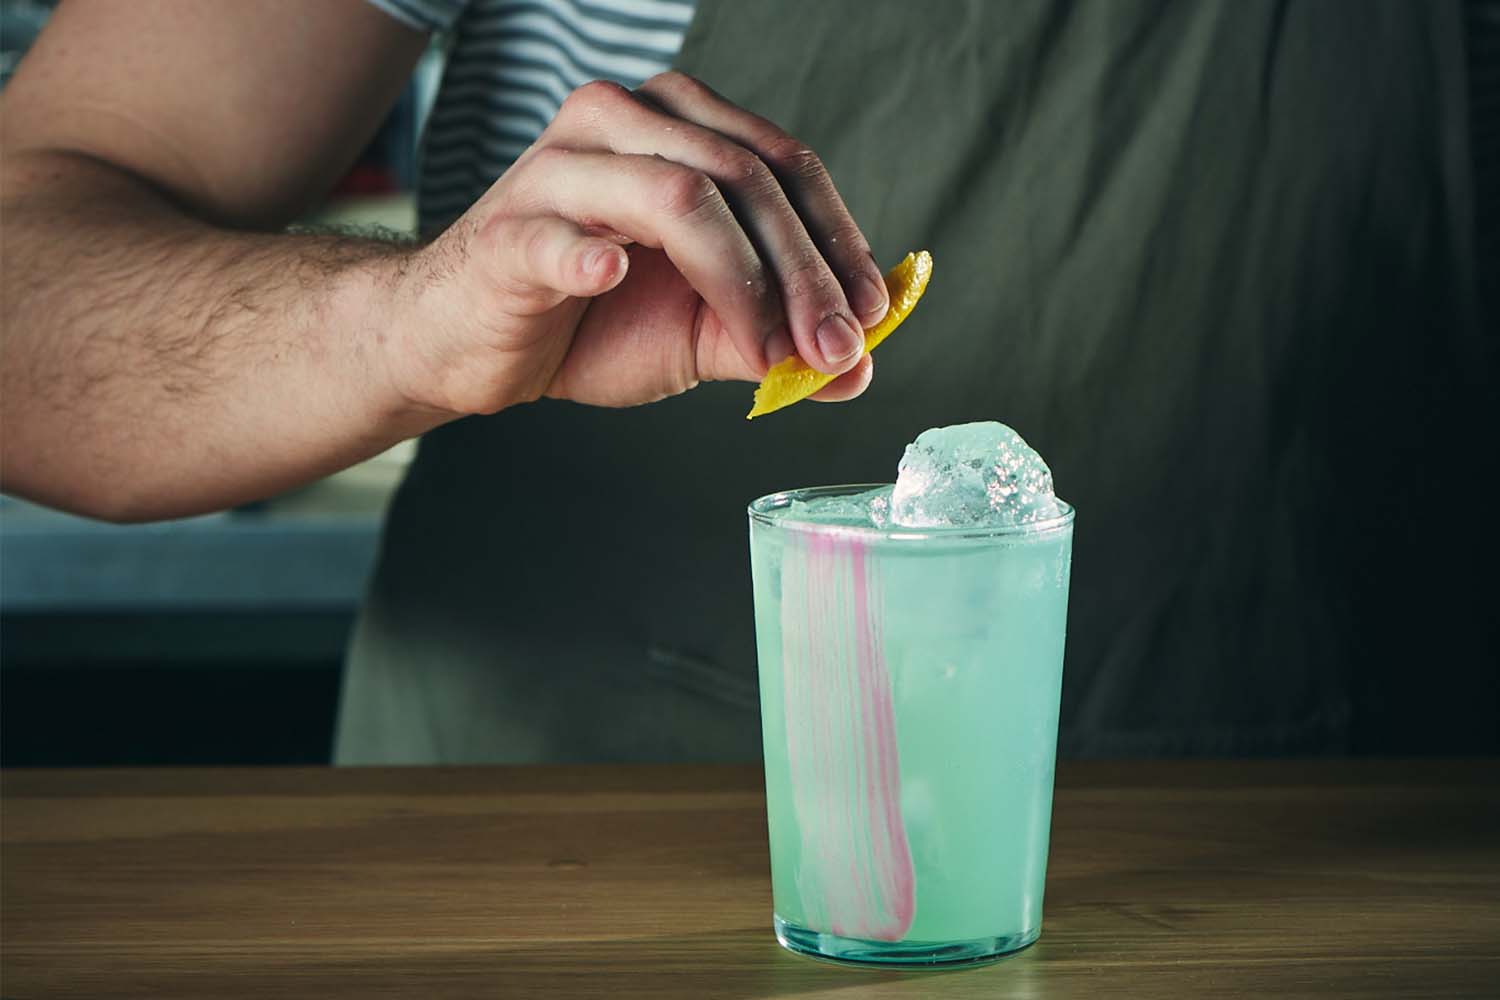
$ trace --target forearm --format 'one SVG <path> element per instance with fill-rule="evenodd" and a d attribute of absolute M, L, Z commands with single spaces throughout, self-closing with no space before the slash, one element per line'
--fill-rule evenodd
<path fill-rule="evenodd" d="M 147 186 L 103 164 L 63 154 L 32 154 L 8 158 L 4 175 L 4 265 L 0 270 L 4 360 L 0 372 L 0 470 L 6 490 L 66 509 L 118 520 L 156 519 L 218 509 L 285 490 L 351 464 L 439 423 L 443 415 L 408 404 L 391 376 L 388 345 L 394 336 L 392 305 L 411 250 L 375 240 L 237 232 L 213 228 L 178 210 Z"/>

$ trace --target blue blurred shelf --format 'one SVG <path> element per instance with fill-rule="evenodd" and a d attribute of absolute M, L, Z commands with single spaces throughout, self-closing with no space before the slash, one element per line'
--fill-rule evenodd
<path fill-rule="evenodd" d="M 379 513 L 230 513 L 155 524 L 121 526 L 100 523 L 9 500 L 0 507 L 0 611 L 6 614 L 193 611 L 352 611 L 359 602 L 378 550 L 381 519 Z"/>

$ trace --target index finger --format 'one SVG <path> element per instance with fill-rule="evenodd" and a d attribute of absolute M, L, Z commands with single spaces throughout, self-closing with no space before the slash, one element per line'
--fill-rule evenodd
<path fill-rule="evenodd" d="M 519 171 L 516 190 L 540 212 L 555 213 L 585 229 L 602 226 L 644 246 L 663 249 L 669 260 L 722 320 L 737 351 L 752 370 L 763 372 L 770 363 L 765 355 L 767 338 L 784 326 L 780 299 L 764 266 L 712 179 L 702 172 L 657 156 L 582 152 L 551 146 L 532 150 L 511 170 Z"/>

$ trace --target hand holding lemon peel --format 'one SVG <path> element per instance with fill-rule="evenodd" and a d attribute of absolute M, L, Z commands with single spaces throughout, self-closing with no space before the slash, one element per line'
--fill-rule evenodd
<path fill-rule="evenodd" d="M 864 353 L 868 354 L 904 321 L 916 305 L 925 290 L 932 272 L 932 257 L 926 250 L 907 254 L 904 259 L 885 274 L 885 281 L 889 292 L 890 306 L 885 316 L 874 326 L 866 330 Z M 837 376 L 820 372 L 806 364 L 800 357 L 794 355 L 771 367 L 755 392 L 753 407 L 747 415 L 747 420 L 779 410 L 811 395 L 834 380 Z"/>

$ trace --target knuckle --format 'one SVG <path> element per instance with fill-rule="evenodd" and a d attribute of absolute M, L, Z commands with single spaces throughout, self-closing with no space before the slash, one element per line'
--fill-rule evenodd
<path fill-rule="evenodd" d="M 790 175 L 803 178 L 819 178 L 826 174 L 822 161 L 809 146 L 790 136 L 782 135 L 769 140 L 765 145 L 765 159 L 777 168 Z"/>
<path fill-rule="evenodd" d="M 723 200 L 716 185 L 708 175 L 700 171 L 686 168 L 668 170 L 660 184 L 661 209 L 676 218 L 690 216 L 710 210 L 716 210 Z"/>
<path fill-rule="evenodd" d="M 751 176 L 760 160 L 747 150 L 737 147 L 731 147 L 719 151 L 716 156 L 718 168 L 724 176 L 737 180 Z"/>
<path fill-rule="evenodd" d="M 608 80 L 594 80 L 583 84 L 573 90 L 563 102 L 560 113 L 573 115 L 592 112 L 601 107 L 606 107 L 630 96 L 628 90 L 619 84 Z"/>
<path fill-rule="evenodd" d="M 640 89 L 644 91 L 669 94 L 689 92 L 694 87 L 703 87 L 695 79 L 678 70 L 672 69 L 654 75 L 642 84 Z"/>
<path fill-rule="evenodd" d="M 783 281 L 788 297 L 795 298 L 809 298 L 830 304 L 838 297 L 834 294 L 837 284 L 832 273 L 821 260 L 805 260 L 784 274 Z"/>
<path fill-rule="evenodd" d="M 530 220 L 524 227 L 520 235 L 519 241 L 522 254 L 533 270 L 550 269 L 555 263 L 552 259 L 554 248 L 550 228 L 540 220 Z"/>
<path fill-rule="evenodd" d="M 601 79 L 596 79 L 583 84 L 575 89 L 569 97 L 592 103 L 617 101 L 629 98 L 629 91 L 622 85 L 614 81 Z"/>
<path fill-rule="evenodd" d="M 787 212 L 795 216 L 795 208 L 789 203 L 780 181 L 770 169 L 762 162 L 760 167 L 744 180 L 741 186 L 747 197 L 753 201 L 771 205 L 777 213 Z"/>
<path fill-rule="evenodd" d="M 556 170 L 569 155 L 569 151 L 563 147 L 548 145 L 534 148 L 528 152 L 527 157 L 530 166 L 544 173 Z"/>
<path fill-rule="evenodd" d="M 861 274 L 870 269 L 870 250 L 862 232 L 852 219 L 845 218 L 834 225 L 828 234 L 832 252 L 848 263 L 854 273 Z"/>
<path fill-rule="evenodd" d="M 778 185 L 769 167 L 751 151 L 737 146 L 718 153 L 715 157 L 716 174 L 737 188 L 751 195 L 762 194 Z"/>

